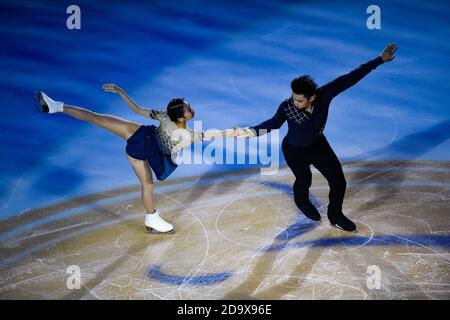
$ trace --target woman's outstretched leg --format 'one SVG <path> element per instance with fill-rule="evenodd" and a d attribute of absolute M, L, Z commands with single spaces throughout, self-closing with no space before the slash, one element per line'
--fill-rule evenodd
<path fill-rule="evenodd" d="M 79 107 L 67 105 L 63 105 L 63 111 L 64 113 L 73 117 L 79 120 L 88 122 L 106 129 L 123 138 L 127 141 L 139 127 L 140 125 L 136 123 L 114 116 L 105 114 L 101 114 Z"/>
<path fill-rule="evenodd" d="M 83 108 L 67 105 L 60 101 L 55 101 L 49 97 L 43 92 L 39 91 L 35 96 L 35 101 L 39 104 L 42 111 L 46 113 L 53 113 L 62 112 L 75 118 L 82 121 L 86 121 L 106 129 L 123 138 L 127 141 L 140 126 L 139 124 L 114 116 L 103 114 L 99 114 Z"/>
<path fill-rule="evenodd" d="M 152 175 L 151 170 L 146 160 L 139 160 L 131 157 L 127 155 L 129 161 L 141 184 L 141 195 L 144 206 L 146 211 L 145 224 L 149 232 L 154 230 L 158 232 L 164 233 L 173 231 L 173 226 L 169 223 L 162 219 L 158 210 L 155 210 L 155 207 L 153 193 L 153 179 Z"/>

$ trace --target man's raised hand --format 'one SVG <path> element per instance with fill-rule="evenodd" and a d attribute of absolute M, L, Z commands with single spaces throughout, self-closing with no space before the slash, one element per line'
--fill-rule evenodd
<path fill-rule="evenodd" d="M 398 48 L 396 44 L 392 43 L 386 47 L 380 55 L 384 62 L 388 62 L 392 61 L 395 57 L 395 53 Z"/>

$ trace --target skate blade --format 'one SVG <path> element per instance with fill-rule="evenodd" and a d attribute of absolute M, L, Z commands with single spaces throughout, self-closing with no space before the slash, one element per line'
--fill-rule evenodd
<path fill-rule="evenodd" d="M 33 96 L 34 103 L 37 111 L 39 113 L 43 112 L 42 111 L 42 106 L 40 104 L 40 92 L 35 92 Z"/>
<path fill-rule="evenodd" d="M 42 96 L 40 91 L 34 93 L 34 97 L 33 97 L 35 105 L 36 108 L 38 113 L 44 112 L 45 113 L 49 113 L 49 110 L 47 105 L 43 105 L 41 102 Z"/>
<path fill-rule="evenodd" d="M 161 232 L 154 229 L 146 226 L 147 231 L 152 234 L 171 234 L 175 233 L 175 230 L 173 229 L 169 231 L 165 232 Z"/>
<path fill-rule="evenodd" d="M 351 231 L 346 230 L 337 225 L 331 224 L 329 225 L 339 230 L 346 232 L 355 233 L 355 234 L 359 232 L 357 230 Z"/>

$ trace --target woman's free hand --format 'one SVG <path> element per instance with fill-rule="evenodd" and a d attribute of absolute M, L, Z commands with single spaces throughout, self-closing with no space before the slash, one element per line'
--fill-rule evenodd
<path fill-rule="evenodd" d="M 124 90 L 115 84 L 104 84 L 103 83 L 102 88 L 105 92 L 117 93 L 124 92 Z"/>

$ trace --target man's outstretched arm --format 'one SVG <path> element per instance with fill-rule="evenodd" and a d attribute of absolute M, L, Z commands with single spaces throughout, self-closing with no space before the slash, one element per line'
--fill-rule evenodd
<path fill-rule="evenodd" d="M 374 69 L 385 62 L 392 61 L 395 57 L 395 53 L 398 47 L 394 44 L 389 44 L 383 51 L 380 56 L 366 63 L 361 65 L 357 68 L 350 72 L 337 78 L 321 87 L 324 95 L 324 99 L 331 101 L 334 97 L 352 86 L 358 82 Z"/>
<path fill-rule="evenodd" d="M 257 126 L 241 128 L 237 127 L 234 127 L 230 134 L 231 137 L 240 138 L 250 138 L 268 133 L 273 129 L 279 129 L 286 120 L 283 110 L 283 103 L 278 107 L 277 111 L 273 117 L 257 125 Z"/>
<path fill-rule="evenodd" d="M 274 116 L 271 118 L 255 126 L 250 127 L 245 129 L 246 131 L 249 135 L 249 137 L 262 135 L 269 132 L 273 129 L 279 129 L 283 124 L 286 120 L 283 109 L 284 107 L 282 102 L 278 108 Z"/>

